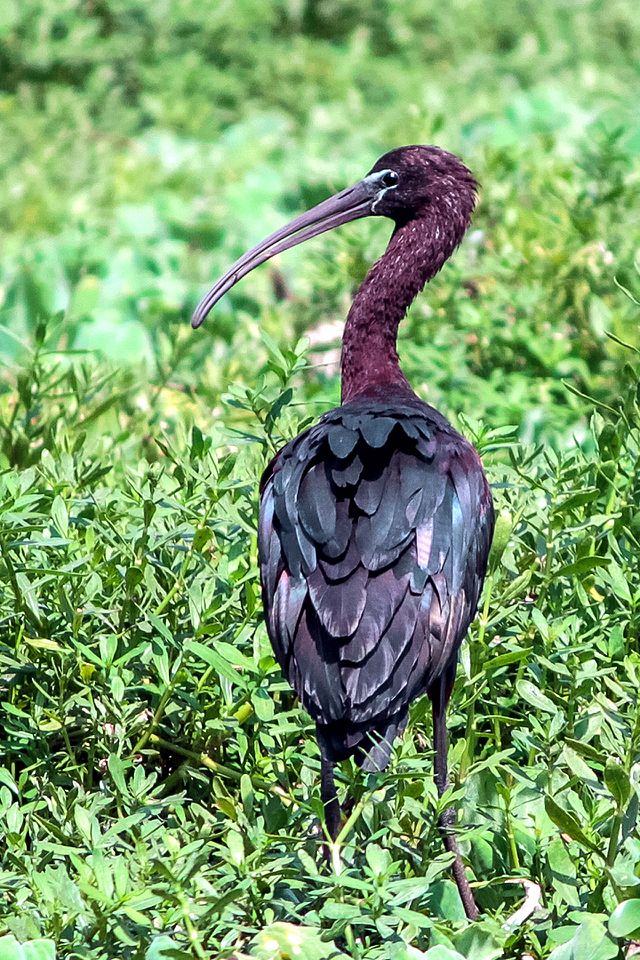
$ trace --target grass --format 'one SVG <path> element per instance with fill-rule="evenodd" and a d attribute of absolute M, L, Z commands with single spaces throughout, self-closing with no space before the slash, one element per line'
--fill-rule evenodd
<path fill-rule="evenodd" d="M 140 5 L 132 1 L 88 6 L 30 0 L 0 13 L 0 222 L 6 237 L 0 262 L 0 846 L 0 958 L 263 958 L 381 960 L 612 959 L 624 955 L 640 926 L 639 774 L 640 449 L 637 272 L 639 173 L 637 18 L 630 2 L 505 6 L 380 3 L 367 14 L 347 2 Z M 462 153 L 484 186 L 473 230 L 456 257 L 413 308 L 401 331 L 400 355 L 412 384 L 477 444 L 492 482 L 500 519 L 481 609 L 465 646 L 450 716 L 455 803 L 482 919 L 467 925 L 438 839 L 427 704 L 418 701 L 388 773 L 368 780 L 346 763 L 339 782 L 359 799 L 341 839 L 341 873 L 320 861 L 319 759 L 311 725 L 274 663 L 262 621 L 255 561 L 256 487 L 272 451 L 339 399 L 333 354 L 352 292 L 386 239 L 383 223 L 359 223 L 288 256 L 238 287 L 200 334 L 191 333 L 186 319 L 204 285 L 244 248 L 291 214 L 362 174 L 384 148 L 410 141 L 438 142 Z M 540 906 L 528 920 L 508 923 L 525 895 L 515 878 L 540 885 Z"/>

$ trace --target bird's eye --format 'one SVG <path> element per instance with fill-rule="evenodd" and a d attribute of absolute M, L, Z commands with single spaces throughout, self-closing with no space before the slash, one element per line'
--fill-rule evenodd
<path fill-rule="evenodd" d="M 397 185 L 399 181 L 399 177 L 397 173 L 393 170 L 389 170 L 384 172 L 381 177 L 381 184 L 386 188 L 393 187 Z"/>

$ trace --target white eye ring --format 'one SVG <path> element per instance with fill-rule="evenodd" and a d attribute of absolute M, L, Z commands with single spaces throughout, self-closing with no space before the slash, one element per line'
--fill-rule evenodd
<path fill-rule="evenodd" d="M 375 214 L 377 205 L 384 197 L 387 191 L 396 188 L 399 181 L 399 177 L 397 173 L 389 168 L 369 175 L 364 181 L 368 183 L 376 190 L 376 195 L 371 207 L 371 213 Z"/>

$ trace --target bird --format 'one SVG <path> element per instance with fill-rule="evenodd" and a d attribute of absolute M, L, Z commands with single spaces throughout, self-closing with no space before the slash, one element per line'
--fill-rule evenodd
<path fill-rule="evenodd" d="M 242 278 L 269 258 L 329 230 L 368 215 L 391 219 L 392 232 L 385 252 L 370 269 L 354 297 L 344 328 L 341 358 L 341 402 L 279 450 L 264 471 L 260 485 L 258 556 L 266 625 L 276 659 L 315 724 L 321 760 L 320 788 L 327 832 L 334 842 L 340 832 L 342 815 L 334 778 L 336 764 L 351 756 L 364 771 L 379 772 L 388 766 L 394 741 L 406 726 L 410 703 L 425 693 L 432 707 L 435 784 L 440 798 L 448 788 L 446 711 L 453 689 L 459 648 L 476 613 L 494 529 L 494 511 L 490 489 L 477 451 L 440 413 L 417 396 L 401 369 L 397 349 L 397 329 L 412 302 L 458 247 L 471 222 L 479 188 L 474 176 L 459 157 L 436 145 L 409 145 L 386 152 L 360 181 L 311 208 L 246 252 L 226 271 L 201 300 L 192 316 L 192 327 L 199 327 L 215 304 Z M 454 833 L 455 812 L 451 807 L 439 815 L 439 828 L 446 850 L 453 854 L 452 871 L 468 919 L 479 914 Z"/>

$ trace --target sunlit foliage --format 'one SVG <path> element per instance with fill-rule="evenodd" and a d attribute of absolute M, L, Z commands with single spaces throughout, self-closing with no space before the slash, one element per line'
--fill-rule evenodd
<path fill-rule="evenodd" d="M 640 712 L 640 432 L 638 407 L 640 138 L 639 17 L 631 0 L 507 4 L 396 2 L 241 0 L 235 3 L 44 0 L 2 0 L 0 19 L 0 574 L 0 958 L 217 958 L 398 960 L 607 959 L 622 956 L 640 928 Z M 384 149 L 409 142 L 436 142 L 462 154 L 483 185 L 473 229 L 457 255 L 414 306 L 401 331 L 401 361 L 421 396 L 444 411 L 483 453 L 500 516 L 482 607 L 465 648 L 449 721 L 461 841 L 484 917 L 467 925 L 437 836 L 428 704 L 419 701 L 387 774 L 366 780 L 346 763 L 340 777 L 359 801 L 342 843 L 340 876 L 320 859 L 318 758 L 311 727 L 274 663 L 262 622 L 255 561 L 256 489 L 262 468 L 278 446 L 339 399 L 335 351 L 351 295 L 388 235 L 388 224 L 362 221 L 283 257 L 238 286 L 197 335 L 187 320 L 202 289 L 245 247 L 294 213 L 363 174 Z M 530 919 L 509 921 L 525 895 L 520 878 L 540 885 L 540 903 Z"/>

